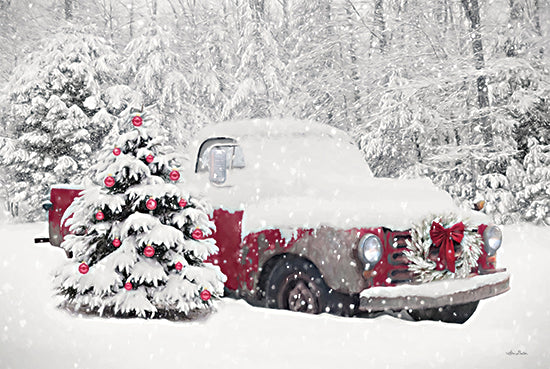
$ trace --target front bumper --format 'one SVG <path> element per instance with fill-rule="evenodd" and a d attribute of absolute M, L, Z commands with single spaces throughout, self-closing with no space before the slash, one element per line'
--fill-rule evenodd
<path fill-rule="evenodd" d="M 375 287 L 364 290 L 360 293 L 360 311 L 373 311 L 434 308 L 449 305 L 463 304 L 495 296 L 504 293 L 510 289 L 509 285 L 510 273 L 503 271 L 492 274 L 478 275 L 463 279 L 452 279 L 441 281 L 437 281 L 416 285 L 403 285 L 392 287 Z"/>

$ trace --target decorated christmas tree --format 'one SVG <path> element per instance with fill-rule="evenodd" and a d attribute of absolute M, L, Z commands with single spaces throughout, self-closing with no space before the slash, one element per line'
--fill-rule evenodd
<path fill-rule="evenodd" d="M 120 136 L 116 145 L 99 155 L 100 160 L 91 171 L 96 177 L 71 204 L 64 216 L 73 234 L 67 235 L 61 247 L 74 256 L 56 274 L 54 283 L 58 293 L 66 298 L 65 305 L 73 310 L 118 316 L 159 317 L 177 317 L 212 307 L 212 298 L 222 295 L 225 278 L 218 267 L 204 262 L 208 256 L 218 251 L 215 241 L 209 237 L 214 226 L 208 217 L 208 204 L 191 196 L 183 189 L 178 168 L 178 156 L 163 137 L 153 137 L 150 132 L 161 130 L 145 115 L 135 114 L 128 124 L 132 128 Z"/>

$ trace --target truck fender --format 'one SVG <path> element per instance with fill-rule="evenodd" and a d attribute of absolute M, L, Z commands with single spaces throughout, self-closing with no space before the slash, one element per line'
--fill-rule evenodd
<path fill-rule="evenodd" d="M 320 272 L 326 284 L 333 290 L 346 294 L 353 294 L 358 293 L 367 287 L 367 281 L 362 277 L 363 267 L 356 256 L 356 249 L 359 239 L 357 232 L 336 230 L 329 227 L 322 227 L 314 231 L 304 232 L 301 237 L 286 244 L 282 242 L 276 242 L 272 246 L 267 239 L 260 234 L 257 238 L 259 259 L 259 272 L 256 280 L 256 284 L 260 293 L 265 292 L 266 285 L 270 272 L 279 261 L 288 254 L 306 259 L 312 262 Z"/>

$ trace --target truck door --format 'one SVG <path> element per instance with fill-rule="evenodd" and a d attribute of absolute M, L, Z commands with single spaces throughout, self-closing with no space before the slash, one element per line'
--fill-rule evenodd
<path fill-rule="evenodd" d="M 216 265 L 219 265 L 222 271 L 227 277 L 226 287 L 231 290 L 237 290 L 239 286 L 239 277 L 242 273 L 243 265 L 241 265 L 241 227 L 243 211 L 230 212 L 222 209 L 215 209 L 213 215 L 213 220 L 216 225 L 216 230 L 212 236 L 216 241 L 216 243 L 219 248 L 219 253 L 211 256 L 206 260 Z"/>
<path fill-rule="evenodd" d="M 243 255 L 241 238 L 243 211 L 238 209 L 234 211 L 216 208 L 216 204 L 212 204 L 214 208 L 212 219 L 216 225 L 216 230 L 213 235 L 220 252 L 208 258 L 207 261 L 220 266 L 221 270 L 227 277 L 226 287 L 231 290 L 238 290 L 245 273 L 246 264 L 241 261 L 248 256 Z M 222 137 L 224 138 L 211 138 L 204 141 L 200 147 L 195 168 L 195 173 L 204 172 L 209 173 L 209 180 L 212 185 L 223 187 L 227 177 L 227 171 L 236 168 L 245 168 L 244 158 L 241 148 L 234 139 Z"/>

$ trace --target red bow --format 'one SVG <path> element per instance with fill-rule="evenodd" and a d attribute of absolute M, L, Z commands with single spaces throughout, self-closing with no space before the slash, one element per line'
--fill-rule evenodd
<path fill-rule="evenodd" d="M 430 231 L 430 236 L 435 246 L 440 248 L 439 251 L 439 260 L 445 261 L 448 270 L 453 273 L 455 272 L 455 258 L 454 241 L 461 243 L 464 236 L 464 232 L 465 226 L 461 221 L 449 228 L 445 228 L 440 224 L 434 221 L 432 224 Z"/>

